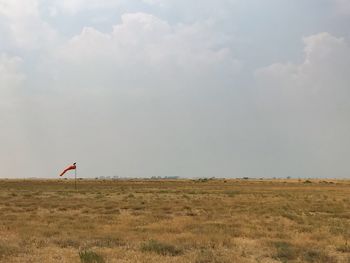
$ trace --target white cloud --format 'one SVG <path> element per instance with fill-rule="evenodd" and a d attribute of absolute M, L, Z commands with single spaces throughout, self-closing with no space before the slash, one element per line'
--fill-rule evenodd
<path fill-rule="evenodd" d="M 2 14 L 8 17 L 17 17 L 19 18 L 23 16 L 37 16 L 38 14 L 38 1 L 36 0 L 29 0 L 25 1 L 15 0 L 11 1 L 1 0 L 0 3 L 0 14 Z"/>
<path fill-rule="evenodd" d="M 349 107 L 349 43 L 328 33 L 323 33 L 304 38 L 305 52 L 302 62 L 280 62 L 258 70 L 252 80 L 252 70 L 275 61 L 295 61 L 300 47 L 296 40 L 303 34 L 325 30 L 346 36 L 347 28 L 343 18 L 325 15 L 335 10 L 316 7 L 311 15 L 307 9 L 318 1 L 296 1 L 287 5 L 285 1 L 245 1 L 237 0 L 203 1 L 159 0 L 128 1 L 124 0 L 25 0 L 0 1 L 0 90 L 1 158 L 8 164 L 7 171 L 12 169 L 11 160 L 21 161 L 16 176 L 55 175 L 55 168 L 77 157 L 82 164 L 81 171 L 83 176 L 113 175 L 114 170 L 122 175 L 149 176 L 154 175 L 235 176 L 276 176 L 293 175 L 293 169 L 304 176 L 330 173 L 332 167 L 337 167 L 336 174 L 344 174 L 345 160 L 338 154 L 349 155 L 347 142 Z M 347 1 L 338 0 L 339 12 L 347 13 Z M 314 168 L 320 159 L 323 165 L 318 169 Z"/>
<path fill-rule="evenodd" d="M 38 0 L 29 0 L 25 1 L 17 0 L 10 1 L 4 0 L 0 0 L 0 19 L 1 23 L 0 28 L 0 33 L 2 30 L 8 38 L 7 40 L 13 45 L 22 49 L 39 49 L 48 44 L 55 42 L 57 35 L 50 25 L 43 21 L 40 16 L 39 9 L 39 4 Z M 5 38 L 1 41 L 5 41 Z"/>
<path fill-rule="evenodd" d="M 119 0 L 57 0 L 52 3 L 52 8 L 60 10 L 61 12 L 73 15 L 88 10 L 106 9 L 119 7 L 123 1 Z"/>
<path fill-rule="evenodd" d="M 267 117 L 266 122 L 271 124 L 270 130 L 271 134 L 283 135 L 287 155 L 294 152 L 293 157 L 299 165 L 303 170 L 315 176 L 346 176 L 346 157 L 350 153 L 348 135 L 350 128 L 348 120 L 350 112 L 350 107 L 348 101 L 350 97 L 350 45 L 341 38 L 334 37 L 328 33 L 321 33 L 304 38 L 305 50 L 304 60 L 301 64 L 285 63 L 276 64 L 257 70 L 255 75 L 259 89 L 259 103 L 262 116 Z M 317 167 L 322 162 L 322 171 Z"/>
<path fill-rule="evenodd" d="M 232 88 L 240 68 L 240 63 L 235 59 L 231 50 L 220 45 L 221 35 L 213 30 L 210 24 L 172 25 L 157 17 L 146 13 L 123 14 L 120 24 L 115 25 L 110 33 L 103 33 L 92 27 L 84 28 L 80 34 L 72 38 L 59 49 L 52 49 L 52 57 L 44 59 L 46 64 L 41 65 L 39 76 L 45 78 L 43 92 L 39 95 L 27 97 L 23 111 L 24 118 L 34 120 L 27 125 L 30 129 L 31 141 L 38 141 L 40 136 L 42 151 L 34 150 L 39 154 L 51 152 L 51 160 L 58 163 L 62 157 L 71 158 L 78 156 L 85 166 L 81 171 L 87 176 L 97 174 L 99 165 L 103 159 L 105 172 L 110 173 L 115 169 L 123 175 L 142 176 L 160 175 L 164 173 L 172 173 L 186 174 L 185 167 L 177 171 L 176 167 L 181 161 L 169 163 L 171 159 L 179 159 L 179 155 L 188 154 L 188 159 L 184 165 L 189 168 L 194 165 L 190 160 L 200 164 L 201 157 L 193 155 L 195 145 L 201 146 L 207 135 L 201 131 L 212 130 L 208 120 L 214 118 L 222 104 L 218 102 L 216 94 Z M 55 148 L 48 147 L 50 141 L 61 141 Z M 204 101 L 208 101 L 212 106 L 203 109 Z M 157 169 L 153 168 L 157 162 L 163 162 Z M 222 162 L 227 162 L 227 158 L 221 158 Z M 90 157 L 96 161 L 89 162 Z M 211 158 L 211 153 L 205 158 Z"/>
<path fill-rule="evenodd" d="M 108 73 L 113 77 L 145 78 L 152 79 L 154 83 L 165 75 L 182 76 L 192 76 L 193 79 L 198 78 L 199 73 L 203 79 L 214 77 L 219 77 L 225 74 L 232 77 L 239 69 L 239 62 L 233 58 L 233 55 L 229 49 L 220 47 L 215 39 L 220 39 L 220 35 L 211 30 L 210 25 L 204 24 L 182 25 L 171 26 L 166 22 L 152 15 L 143 13 L 123 14 L 121 23 L 113 27 L 113 31 L 107 34 L 100 32 L 93 28 L 84 28 L 81 34 L 72 38 L 57 54 L 57 58 L 63 63 L 69 63 L 78 67 L 83 70 L 94 65 L 95 72 L 91 76 Z M 103 68 L 102 72 L 98 69 Z"/>
<path fill-rule="evenodd" d="M 283 90 L 290 96 L 295 92 L 309 92 L 309 94 L 327 92 L 334 93 L 334 95 L 339 94 L 340 91 L 347 92 L 347 83 L 349 79 L 350 67 L 350 49 L 349 44 L 345 42 L 343 38 L 337 38 L 327 33 L 321 33 L 303 39 L 305 46 L 304 51 L 305 55 L 303 63 L 299 64 L 288 63 L 284 64 L 276 64 L 257 70 L 256 76 L 259 81 L 272 88 Z"/>

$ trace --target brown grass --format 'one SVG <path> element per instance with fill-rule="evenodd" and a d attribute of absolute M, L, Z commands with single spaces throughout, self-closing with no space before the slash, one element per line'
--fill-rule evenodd
<path fill-rule="evenodd" d="M 350 181 L 290 180 L 195 180 L 157 181 L 145 180 L 111 181 L 84 180 L 78 182 L 78 191 L 74 190 L 73 182 L 69 180 L 0 180 L 0 262 L 192 262 L 197 263 L 224 262 L 350 262 Z"/>

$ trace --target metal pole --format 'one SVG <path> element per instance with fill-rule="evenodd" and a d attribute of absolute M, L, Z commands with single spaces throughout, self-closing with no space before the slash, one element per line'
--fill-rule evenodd
<path fill-rule="evenodd" d="M 75 169 L 75 190 L 77 190 L 76 178 L 77 172 L 77 166 Z"/>

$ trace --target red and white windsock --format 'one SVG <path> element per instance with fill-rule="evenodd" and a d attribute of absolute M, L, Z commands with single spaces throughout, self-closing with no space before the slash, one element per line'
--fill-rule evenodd
<path fill-rule="evenodd" d="M 67 171 L 72 170 L 76 170 L 76 163 L 73 163 L 73 165 L 71 165 L 62 171 L 62 173 L 58 176 L 63 176 Z"/>

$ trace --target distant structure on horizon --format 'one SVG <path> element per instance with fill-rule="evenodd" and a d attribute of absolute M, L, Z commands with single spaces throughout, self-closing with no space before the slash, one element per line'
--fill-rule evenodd
<path fill-rule="evenodd" d="M 174 180 L 179 179 L 179 176 L 167 176 L 163 177 L 157 176 L 153 176 L 149 179 L 155 180 L 170 179 Z"/>

